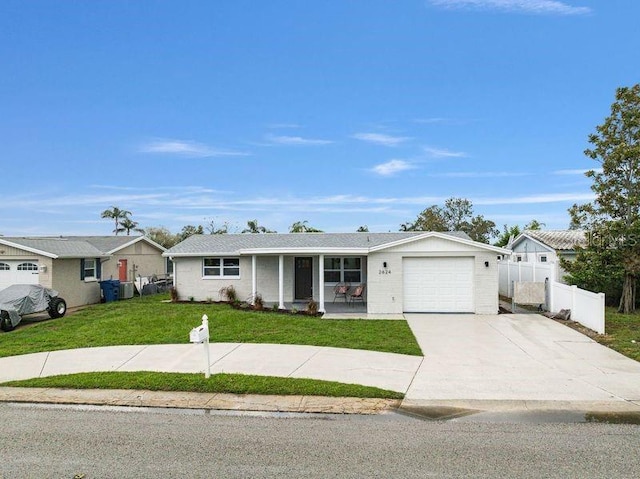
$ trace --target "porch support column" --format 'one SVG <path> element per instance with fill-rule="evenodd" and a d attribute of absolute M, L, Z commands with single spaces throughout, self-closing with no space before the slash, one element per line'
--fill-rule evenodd
<path fill-rule="evenodd" d="M 324 270 L 324 255 L 320 253 L 319 258 L 319 269 L 318 267 L 319 273 L 319 312 L 325 313 L 325 293 Z"/>
<path fill-rule="evenodd" d="M 252 255 L 252 289 L 251 304 L 255 304 L 255 300 L 257 293 L 257 257 L 256 255 Z"/>
<path fill-rule="evenodd" d="M 279 254 L 279 274 L 278 278 L 279 298 L 279 309 L 285 309 L 284 300 L 284 256 Z"/>

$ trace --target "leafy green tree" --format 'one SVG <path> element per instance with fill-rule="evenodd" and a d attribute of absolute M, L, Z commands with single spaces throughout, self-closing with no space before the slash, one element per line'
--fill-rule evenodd
<path fill-rule="evenodd" d="M 510 227 L 506 224 L 503 226 L 503 230 L 498 237 L 497 241 L 493 245 L 501 247 L 507 246 L 510 240 L 514 239 L 524 231 L 529 230 L 540 230 L 546 225 L 534 219 L 528 223 L 521 229 L 519 225 L 514 225 Z"/>
<path fill-rule="evenodd" d="M 156 243 L 166 248 L 170 248 L 175 245 L 178 241 L 178 236 L 171 233 L 167 228 L 161 226 L 159 227 L 152 227 L 146 228 L 144 235 Z"/>
<path fill-rule="evenodd" d="M 635 312 L 636 281 L 640 271 L 640 83 L 630 87 L 623 87 L 616 90 L 615 100 L 611 107 L 610 114 L 589 138 L 590 147 L 584 151 L 587 156 L 599 162 L 602 171 L 590 170 L 585 175 L 593 180 L 591 188 L 595 194 L 595 201 L 586 204 L 573 206 L 570 210 L 571 226 L 590 230 L 591 240 L 583 253 L 574 263 L 586 260 L 592 261 L 594 267 L 586 271 L 580 269 L 581 265 L 568 265 L 570 276 L 577 281 L 582 273 L 593 284 L 598 284 L 597 268 L 609 263 L 612 269 L 619 268 L 622 275 L 622 286 L 618 310 L 623 313 Z"/>
<path fill-rule="evenodd" d="M 182 229 L 177 235 L 177 243 L 183 241 L 189 237 L 193 235 L 200 234 L 204 234 L 204 229 L 202 225 L 195 226 L 193 225 L 185 225 Z"/>
<path fill-rule="evenodd" d="M 405 223 L 400 226 L 401 231 L 435 231 L 439 232 L 454 231 L 461 231 L 467 233 L 472 240 L 480 242 L 488 243 L 490 239 L 498 234 L 496 227 L 494 222 L 486 219 L 481 215 L 474 215 L 472 202 L 467 199 L 459 198 L 449 198 L 445 202 L 443 207 L 436 205 L 432 205 L 421 212 L 413 223 Z"/>
<path fill-rule="evenodd" d="M 576 247 L 576 256 L 574 260 L 567 260 L 561 257 L 560 262 L 563 269 L 570 273 L 563 278 L 569 284 L 576 285 L 581 288 L 595 292 L 604 292 L 607 304 L 612 305 L 619 305 L 624 282 L 624 269 L 622 265 L 621 250 L 607 246 L 596 241 L 585 248 Z"/>
<path fill-rule="evenodd" d="M 145 230 L 139 227 L 139 223 L 134 221 L 130 217 L 126 217 L 120 220 L 119 225 L 116 232 L 126 232 L 126 235 L 129 236 L 132 230 L 140 233 L 144 234 Z"/>
<path fill-rule="evenodd" d="M 505 224 L 502 232 L 499 236 L 497 241 L 493 244 L 496 246 L 503 247 L 507 246 L 510 240 L 520 235 L 521 231 L 519 226 L 515 225 L 510 227 Z"/>
<path fill-rule="evenodd" d="M 113 205 L 110 209 L 104 210 L 101 214 L 101 218 L 106 218 L 114 220 L 114 226 L 115 226 L 113 231 L 115 235 L 124 230 L 120 230 L 120 221 L 125 219 L 129 217 L 132 213 L 127 210 L 123 210 Z"/>
<path fill-rule="evenodd" d="M 247 226 L 248 227 L 241 231 L 243 232 L 241 233 L 251 233 L 255 234 L 264 233 L 275 233 L 275 231 L 267 229 L 267 228 L 258 224 L 258 220 L 251 220 L 247 221 Z"/>
<path fill-rule="evenodd" d="M 299 233 L 318 232 L 322 232 L 322 230 L 317 229 L 313 227 L 309 226 L 307 220 L 295 222 L 290 226 L 289 231 L 291 233 Z"/>

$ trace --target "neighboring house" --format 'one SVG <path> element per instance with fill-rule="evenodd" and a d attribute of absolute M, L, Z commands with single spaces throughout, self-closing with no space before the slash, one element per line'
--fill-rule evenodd
<path fill-rule="evenodd" d="M 62 236 L 58 237 L 0 237 L 0 290 L 12 284 L 39 284 L 57 290 L 70 307 L 100 302 L 100 292 L 99 281 L 105 279 L 119 279 L 123 281 L 131 281 L 139 275 L 145 276 L 162 275 L 166 272 L 166 261 L 161 255 L 166 249 L 144 236 Z"/>
<path fill-rule="evenodd" d="M 172 258 L 174 266 L 174 282 L 180 299 L 192 298 L 196 300 L 219 299 L 219 289 L 230 285 L 234 286 L 241 301 L 260 294 L 264 301 L 276 303 L 282 308 L 288 303 L 299 301 L 305 302 L 312 298 L 318 302 L 320 311 L 325 311 L 325 301 L 333 301 L 336 283 L 347 282 L 354 286 L 365 282 L 367 312 L 371 314 L 396 314 L 406 312 L 464 312 L 482 314 L 498 313 L 498 279 L 497 256 L 511 253 L 505 249 L 472 241 L 465 233 L 399 232 L 395 233 L 322 233 L 194 235 L 165 252 L 164 256 Z"/>
<path fill-rule="evenodd" d="M 515 262 L 555 263 L 556 267 L 556 277 L 559 282 L 566 273 L 560 266 L 560 257 L 573 262 L 576 256 L 575 246 L 585 247 L 587 244 L 587 233 L 583 230 L 526 230 L 515 238 L 507 247 L 512 250 L 512 255 L 511 260 Z"/>
<path fill-rule="evenodd" d="M 516 237 L 507 247 L 512 250 L 512 260 L 525 262 L 558 263 L 560 257 L 569 260 L 575 259 L 576 253 L 575 246 L 585 247 L 587 243 L 587 236 L 585 231 L 581 230 L 526 230 Z"/>

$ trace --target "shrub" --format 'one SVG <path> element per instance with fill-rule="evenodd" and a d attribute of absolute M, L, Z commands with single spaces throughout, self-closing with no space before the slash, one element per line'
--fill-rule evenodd
<path fill-rule="evenodd" d="M 253 309 L 257 310 L 258 311 L 262 311 L 264 308 L 264 302 L 262 296 L 258 293 L 254 296 L 253 301 Z"/>
<path fill-rule="evenodd" d="M 229 285 L 229 286 L 224 287 L 219 290 L 219 293 L 221 297 L 227 299 L 225 300 L 231 303 L 234 303 L 238 301 L 237 293 L 233 285 Z"/>
<path fill-rule="evenodd" d="M 315 316 L 318 312 L 319 307 L 318 303 L 314 300 L 310 299 L 306 307 L 306 313 L 310 315 L 314 315 Z"/>
<path fill-rule="evenodd" d="M 179 297 L 177 289 L 174 285 L 170 289 L 171 302 L 177 302 Z"/>

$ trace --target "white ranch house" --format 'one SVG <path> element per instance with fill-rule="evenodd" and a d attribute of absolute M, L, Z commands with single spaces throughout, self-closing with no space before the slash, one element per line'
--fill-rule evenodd
<path fill-rule="evenodd" d="M 174 281 L 180 300 L 220 300 L 219 290 L 233 284 L 240 299 L 249 301 L 259 293 L 264 300 L 284 308 L 286 303 L 307 302 L 311 297 L 318 302 L 320 311 L 325 311 L 326 303 L 334 301 L 334 289 L 337 284 L 347 282 L 353 287 L 364 284 L 366 313 L 376 315 L 392 315 L 407 312 L 459 312 L 481 314 L 494 314 L 498 312 L 498 255 L 509 255 L 509 250 L 473 241 L 464 233 L 412 232 L 391 233 L 322 233 L 194 235 L 163 253 L 173 261 Z"/>

